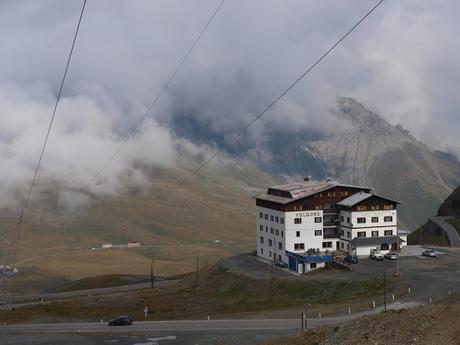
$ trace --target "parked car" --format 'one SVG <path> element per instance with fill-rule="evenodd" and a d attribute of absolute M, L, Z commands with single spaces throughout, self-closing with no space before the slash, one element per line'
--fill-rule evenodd
<path fill-rule="evenodd" d="M 398 260 L 398 257 L 396 253 L 395 253 L 390 252 L 386 254 L 383 256 L 387 259 L 392 260 Z"/>
<path fill-rule="evenodd" d="M 130 316 L 119 316 L 109 321 L 108 324 L 110 326 L 127 326 L 132 324 L 133 320 Z"/>
<path fill-rule="evenodd" d="M 424 256 L 429 257 L 437 257 L 437 253 L 435 251 L 428 249 L 422 252 L 423 257 Z"/>
<path fill-rule="evenodd" d="M 354 255 L 349 255 L 344 258 L 344 260 L 345 262 L 353 264 L 357 264 L 358 262 L 358 257 Z"/>
<path fill-rule="evenodd" d="M 382 260 L 384 259 L 384 255 L 379 252 L 381 251 L 375 250 L 371 250 L 370 257 L 371 259 L 376 260 Z"/>
<path fill-rule="evenodd" d="M 281 261 L 276 261 L 275 264 L 275 266 L 283 268 L 286 268 L 287 266 L 287 264 Z"/>

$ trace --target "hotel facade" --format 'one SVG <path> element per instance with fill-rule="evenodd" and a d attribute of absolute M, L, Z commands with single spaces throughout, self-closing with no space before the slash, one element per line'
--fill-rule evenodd
<path fill-rule="evenodd" d="M 369 254 L 371 249 L 379 248 L 383 252 L 398 249 L 397 212 L 398 202 L 374 194 L 370 188 L 341 184 L 332 180 L 316 181 L 306 178 L 303 182 L 271 187 L 263 194 L 256 196 L 256 228 L 257 254 L 262 258 L 279 261 L 289 264 L 290 269 L 303 273 L 316 268 L 325 267 L 337 252 L 361 256 Z"/>

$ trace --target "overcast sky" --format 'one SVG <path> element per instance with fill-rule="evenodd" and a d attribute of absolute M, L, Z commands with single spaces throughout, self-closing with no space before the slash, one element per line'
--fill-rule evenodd
<path fill-rule="evenodd" d="M 227 136 L 257 114 L 376 2 L 367 0 L 278 1 L 258 0 L 227 0 L 212 24 L 136 138 L 111 166 L 113 184 L 117 184 L 117 176 L 138 161 L 164 166 L 173 165 L 176 141 L 168 126 L 173 114 L 175 120 L 184 116 Z M 409 0 L 403 2 L 387 0 L 371 17 L 263 119 L 249 134 L 257 140 L 267 128 L 331 130 L 329 111 L 338 95 L 353 96 L 393 124 L 400 124 L 434 148 L 460 153 L 460 127 L 458 87 L 460 80 L 460 48 L 458 15 L 460 7 L 459 1 Z M 124 0 L 88 0 L 86 9 L 64 92 L 43 164 L 43 173 L 59 180 L 70 174 L 77 185 L 88 181 L 115 149 L 131 123 L 139 118 L 182 58 L 221 0 Z M 15 182 L 28 181 L 39 153 L 70 46 L 81 5 L 78 0 L 4 1 L 0 2 L 0 189 L 11 188 Z"/>

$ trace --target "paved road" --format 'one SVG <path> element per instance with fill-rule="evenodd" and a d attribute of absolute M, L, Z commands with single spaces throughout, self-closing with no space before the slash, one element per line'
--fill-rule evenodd
<path fill-rule="evenodd" d="M 151 287 L 151 282 L 145 283 L 126 285 L 112 287 L 80 290 L 74 291 L 50 293 L 36 294 L 20 295 L 12 296 L 12 304 L 10 307 L 30 306 L 42 303 L 39 299 L 43 299 L 44 302 L 54 300 L 61 300 L 69 298 L 91 296 L 102 295 L 121 292 L 133 291 L 147 289 Z M 181 280 L 161 280 L 159 281 L 155 281 L 155 287 L 166 287 L 175 284 Z M 0 310 L 4 310 L 6 307 L 0 307 Z"/>
<path fill-rule="evenodd" d="M 0 326 L 0 333 L 34 332 L 41 333 L 66 333 L 70 332 L 87 333 L 99 333 L 97 332 L 112 333 L 139 332 L 143 333 L 159 331 L 225 331 L 248 330 L 297 330 L 301 328 L 301 319 L 229 319 L 227 320 L 189 320 L 167 321 L 152 321 L 134 322 L 130 327 L 111 327 L 104 323 L 64 323 L 32 324 L 12 325 Z M 307 321 L 308 328 L 312 328 L 325 325 L 338 324 L 367 315 L 378 313 L 382 311 L 384 307 L 379 307 L 370 311 L 318 319 L 309 318 Z M 393 303 L 388 306 L 388 309 L 396 310 L 413 307 L 421 305 L 421 303 Z"/>
<path fill-rule="evenodd" d="M 441 229 L 443 231 L 447 234 L 451 247 L 460 247 L 460 236 L 456 229 L 449 223 L 447 221 L 450 217 L 436 216 L 429 219 L 435 224 L 438 225 Z"/>

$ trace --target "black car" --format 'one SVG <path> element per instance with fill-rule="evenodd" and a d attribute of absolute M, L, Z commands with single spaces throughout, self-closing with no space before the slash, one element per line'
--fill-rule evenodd
<path fill-rule="evenodd" d="M 275 266 L 282 268 L 286 268 L 287 266 L 287 264 L 281 261 L 276 261 L 275 264 Z"/>
<path fill-rule="evenodd" d="M 132 324 L 133 320 L 130 316 L 119 316 L 109 321 L 108 324 L 110 326 L 127 326 Z"/>
<path fill-rule="evenodd" d="M 357 264 L 358 262 L 358 258 L 357 256 L 349 255 L 344 258 L 344 261 L 352 264 Z"/>

